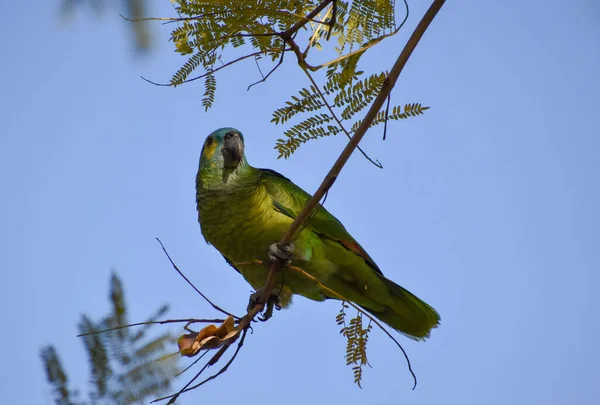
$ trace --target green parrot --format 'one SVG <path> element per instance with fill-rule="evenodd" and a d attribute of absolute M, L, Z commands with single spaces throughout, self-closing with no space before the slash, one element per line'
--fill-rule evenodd
<path fill-rule="evenodd" d="M 249 165 L 244 154 L 244 138 L 240 131 L 233 128 L 220 128 L 206 138 L 202 149 L 196 181 L 196 196 L 198 215 L 201 231 L 206 241 L 214 246 L 235 269 L 257 290 L 264 286 L 270 261 L 282 257 L 275 251 L 278 242 L 311 196 L 284 176 L 272 170 L 255 168 Z M 432 307 L 405 289 L 385 277 L 374 261 L 338 220 L 323 207 L 319 207 L 295 238 L 288 252 L 289 263 L 277 275 L 277 281 L 271 293 L 277 295 L 283 307 L 288 305 L 294 293 L 313 300 L 342 299 L 353 302 L 393 328 L 411 338 L 419 340 L 429 337 L 430 331 L 439 324 L 440 316 Z"/>

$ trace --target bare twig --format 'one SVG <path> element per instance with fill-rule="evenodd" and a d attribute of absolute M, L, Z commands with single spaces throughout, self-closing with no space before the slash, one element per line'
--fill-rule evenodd
<path fill-rule="evenodd" d="M 197 15 L 189 17 L 181 17 L 176 18 L 172 17 L 158 17 L 136 18 L 130 18 L 120 14 L 118 15 L 126 21 L 133 22 L 156 21 L 164 21 L 165 24 L 188 21 L 193 21 L 202 19 L 208 17 L 213 17 L 222 13 L 205 13 L 207 14 Z M 283 10 L 252 8 L 247 9 L 237 9 L 234 11 L 241 13 L 251 12 L 249 13 L 266 12 L 286 15 L 289 16 L 296 17 L 307 22 L 323 23 L 325 22 L 303 15 L 297 14 L 284 10 Z"/>
<path fill-rule="evenodd" d="M 413 378 L 414 384 L 412 389 L 415 390 L 417 383 L 417 378 L 414 372 L 409 358 L 406 352 L 400 343 L 391 334 L 377 319 L 357 305 L 350 301 L 345 297 L 321 283 L 319 280 L 302 269 L 297 267 L 289 266 L 285 268 L 301 273 L 305 277 L 310 279 L 318 285 L 322 289 L 326 291 L 330 295 L 348 304 L 368 318 L 369 320 L 377 325 L 399 348 L 402 352 L 407 363 L 407 366 Z"/>
<path fill-rule="evenodd" d="M 158 321 L 149 321 L 141 322 L 118 326 L 96 331 L 80 334 L 76 336 L 79 337 L 91 335 L 113 331 L 131 327 L 148 325 L 157 324 L 184 323 L 190 324 L 193 323 L 222 323 L 226 320 L 222 319 L 203 319 L 190 318 L 186 319 L 173 319 Z"/>
<path fill-rule="evenodd" d="M 391 94 L 388 94 L 386 106 L 385 115 L 384 125 L 383 138 L 382 140 L 384 141 L 386 140 L 387 128 L 389 114 L 389 110 L 391 98 Z"/>
<path fill-rule="evenodd" d="M 278 36 L 282 39 L 284 43 L 308 23 L 312 21 L 320 23 L 323 22 L 314 19 L 315 16 L 334 0 L 325 0 L 312 11 L 287 30 L 283 32 L 253 33 L 240 33 L 229 35 L 214 40 L 219 43 L 223 40 L 234 37 Z M 224 68 L 248 58 L 267 53 L 272 50 L 256 52 L 241 57 L 227 63 L 217 68 L 196 77 L 184 81 L 180 84 L 192 82 L 212 74 Z M 121 15 L 121 17 L 129 21 L 135 21 L 156 20 L 172 22 L 194 20 L 201 16 L 173 18 L 152 18 L 132 20 Z M 250 85 L 248 89 L 257 84 L 263 82 L 282 64 L 284 53 L 291 49 L 286 49 L 284 44 L 283 50 L 277 50 L 281 53 L 281 57 L 277 65 L 261 80 Z M 156 86 L 167 87 L 172 87 L 172 84 L 154 82 L 142 76 L 141 78 L 145 81 Z M 305 64 L 307 68 L 315 70 L 312 66 Z"/>
<path fill-rule="evenodd" d="M 211 365 L 207 362 L 196 375 L 179 391 L 176 393 L 168 396 L 157 398 L 151 401 L 150 403 L 155 403 L 170 398 L 168 404 L 173 404 L 180 395 L 187 390 L 187 388 Z"/>
<path fill-rule="evenodd" d="M 183 81 L 182 84 L 192 82 L 205 77 L 211 75 L 220 70 L 243 60 L 273 51 L 275 49 L 268 49 L 270 50 L 256 52 L 249 54 L 245 55 L 234 60 L 226 63 L 199 76 Z M 168 87 L 172 87 L 172 84 L 168 83 L 157 83 L 145 78 L 146 77 L 140 76 L 143 80 L 149 83 L 157 86 Z M 284 49 L 283 52 L 290 51 L 292 49 Z M 280 52 L 282 50 L 277 50 Z"/>
<path fill-rule="evenodd" d="M 208 367 L 217 363 L 217 362 L 230 346 L 223 346 L 203 367 L 181 390 L 174 394 L 155 399 L 150 403 L 154 403 L 163 400 L 170 399 L 167 405 L 175 403 L 176 399 L 183 393 L 190 391 L 199 387 L 207 382 L 216 378 L 220 375 L 224 373 L 233 362 L 237 356 L 244 342 L 247 333 L 247 329 L 244 329 L 240 340 L 234 353 L 227 363 L 218 372 L 195 385 L 190 386 Z"/>
<path fill-rule="evenodd" d="M 279 60 L 275 67 L 272 68 L 266 76 L 265 76 L 260 80 L 248 86 L 247 91 L 254 86 L 258 84 L 266 81 L 271 74 L 281 66 L 284 60 L 285 52 L 285 47 L 286 43 L 284 41 L 283 43 L 283 47 L 281 51 L 281 55 Z"/>
<path fill-rule="evenodd" d="M 175 375 L 175 377 L 177 377 L 183 374 L 196 364 L 210 352 L 207 350 L 201 355 L 193 362 L 184 369 Z"/>
<path fill-rule="evenodd" d="M 331 33 L 334 28 L 336 23 L 337 13 L 337 0 L 333 0 L 332 9 L 332 14 L 331 18 L 329 22 L 329 28 L 327 36 L 327 40 L 329 41 L 331 36 Z"/>
<path fill-rule="evenodd" d="M 214 379 L 225 372 L 235 359 L 243 345 L 246 336 L 247 330 L 246 328 L 242 333 L 242 336 L 234 353 L 230 359 L 223 368 L 221 368 L 218 372 L 199 383 L 193 386 L 189 387 L 186 391 L 192 390 L 208 382 L 209 381 Z"/>
<path fill-rule="evenodd" d="M 163 251 L 174 268 L 178 273 L 196 292 L 216 310 L 224 314 L 231 316 L 235 319 L 240 319 L 236 316 L 221 308 L 215 304 L 202 293 L 179 269 L 173 261 L 164 246 L 160 239 L 156 238 L 156 239 L 161 246 Z"/>

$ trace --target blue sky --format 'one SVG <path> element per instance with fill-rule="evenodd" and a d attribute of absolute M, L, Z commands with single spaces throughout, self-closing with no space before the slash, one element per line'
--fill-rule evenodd
<path fill-rule="evenodd" d="M 385 166 L 380 171 L 358 155 L 352 158 L 328 196 L 327 205 L 391 278 L 431 303 L 442 315 L 442 324 L 425 344 L 401 338 L 420 381 L 415 392 L 402 356 L 382 334 L 373 334 L 369 355 L 373 369 L 366 370 L 362 391 L 352 384 L 351 370 L 344 365 L 344 344 L 334 320 L 340 305 L 296 299 L 293 308 L 258 326 L 231 371 L 213 383 L 183 398 L 184 403 L 205 400 L 237 405 L 241 395 L 257 403 L 275 399 L 290 404 L 320 403 L 507 404 L 594 404 L 600 396 L 599 297 L 600 274 L 600 148 L 598 116 L 600 105 L 600 4 L 591 0 L 567 3 L 555 1 L 447 2 L 403 72 L 393 99 L 399 103 L 421 102 L 432 107 L 424 116 L 391 125 L 387 141 L 381 142 L 381 129 L 370 132 L 362 146 Z M 8 18 L 1 26 L 3 84 L 0 93 L 0 240 L 2 263 L 0 386 L 3 402 L 15 404 L 52 404 L 38 354 L 41 344 L 56 343 L 74 387 L 88 387 L 86 359 L 75 325 L 83 311 L 97 317 L 107 312 L 107 285 L 112 266 L 123 278 L 133 320 L 140 320 L 165 301 L 172 305 L 171 317 L 215 316 L 208 306 L 173 272 L 154 239 L 160 237 L 177 263 L 204 292 L 231 311 L 242 312 L 251 289 L 202 238 L 196 219 L 193 184 L 201 145 L 206 135 L 221 126 L 235 126 L 246 135 L 248 161 L 253 165 L 278 170 L 312 193 L 347 141 L 341 137 L 321 140 L 302 147 L 290 160 L 278 160 L 273 145 L 284 129 L 270 124 L 270 114 L 306 81 L 291 64 L 275 74 L 267 83 L 245 91 L 258 76 L 252 61 L 219 75 L 216 107 L 206 114 L 201 106 L 202 84 L 157 89 L 139 79 L 140 75 L 164 82 L 184 61 L 168 44 L 169 27 L 155 27 L 155 50 L 145 58 L 134 57 L 127 25 L 110 8 L 100 20 L 84 9 L 71 24 L 60 24 L 55 2 L 44 2 L 24 10 L 18 2 L 3 2 L 0 9 Z M 387 69 L 428 5 L 413 1 L 407 29 L 370 58 L 369 65 Z M 152 15 L 172 15 L 168 1 L 153 1 Z"/>

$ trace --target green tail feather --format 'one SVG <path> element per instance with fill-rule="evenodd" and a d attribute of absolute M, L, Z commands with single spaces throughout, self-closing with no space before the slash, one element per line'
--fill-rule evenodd
<path fill-rule="evenodd" d="M 388 288 L 392 301 L 392 303 L 383 310 L 374 311 L 367 307 L 362 307 L 368 312 L 398 331 L 415 340 L 422 340 L 429 337 L 431 330 L 439 325 L 440 321 L 440 317 L 436 310 L 407 290 L 381 275 L 380 278 Z"/>

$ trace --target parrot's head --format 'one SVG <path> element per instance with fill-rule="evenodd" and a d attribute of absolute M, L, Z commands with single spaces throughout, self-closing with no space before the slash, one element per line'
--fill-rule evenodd
<path fill-rule="evenodd" d="M 247 165 L 244 154 L 244 140 L 243 136 L 239 130 L 227 127 L 221 128 L 211 133 L 206 139 L 203 146 L 200 158 L 200 171 L 204 176 L 206 181 L 210 178 L 214 180 L 219 179 L 225 184 L 232 174 L 242 171 Z"/>

